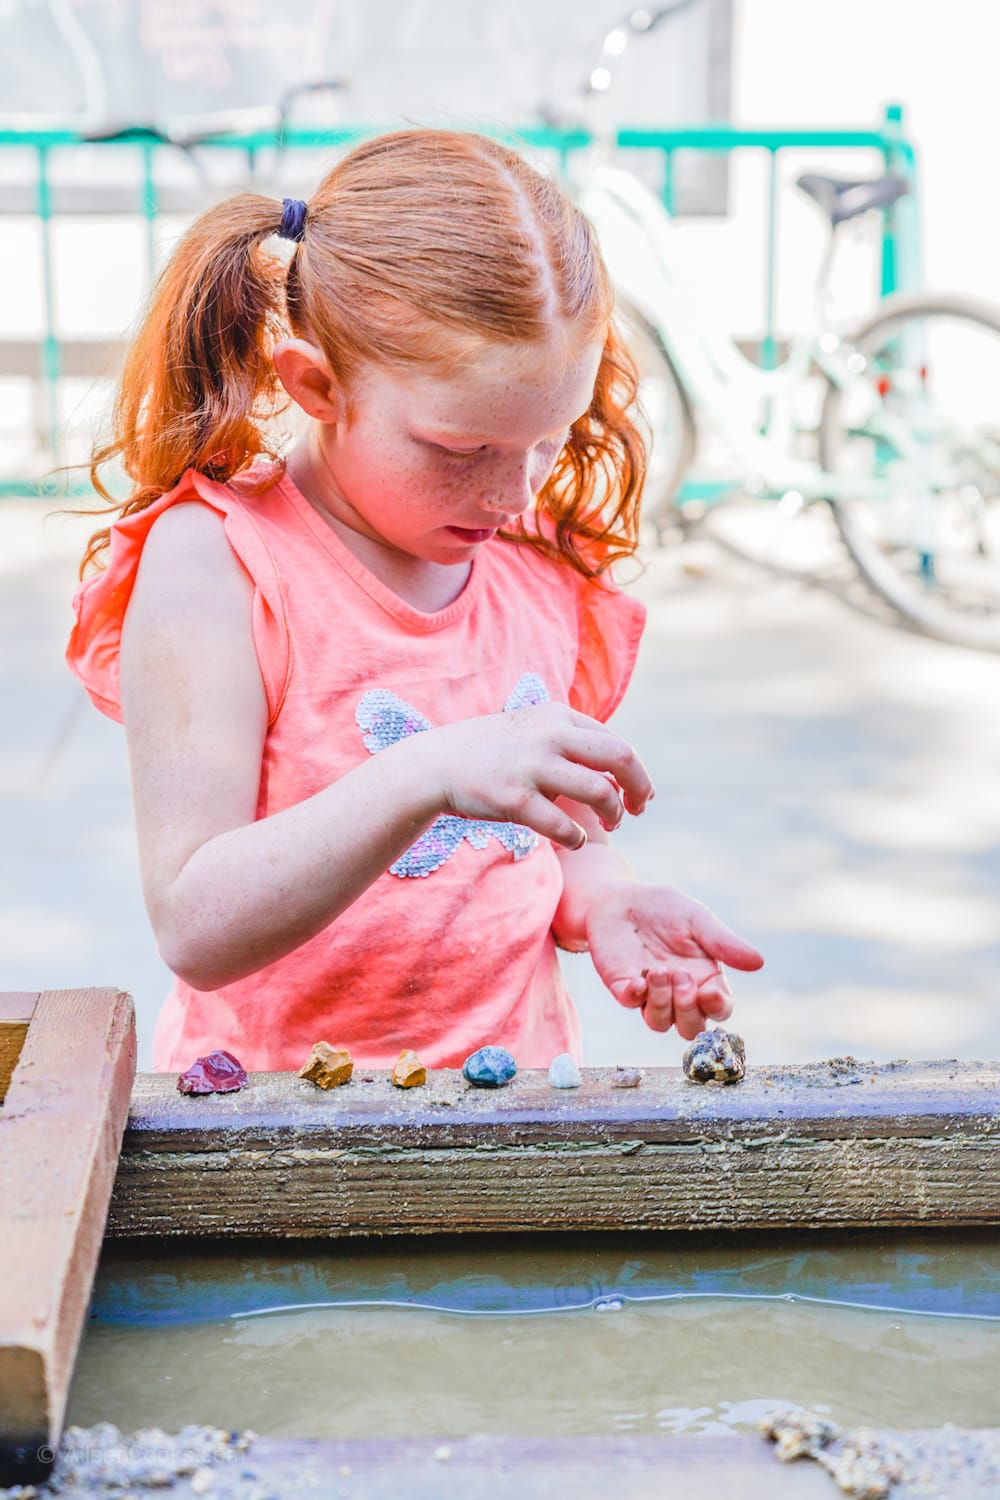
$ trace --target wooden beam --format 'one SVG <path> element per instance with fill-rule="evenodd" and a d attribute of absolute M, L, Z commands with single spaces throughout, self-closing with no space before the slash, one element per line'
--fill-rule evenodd
<path fill-rule="evenodd" d="M 697 1500 L 731 1494 L 742 1500 L 832 1500 L 841 1492 L 821 1467 L 808 1459 L 779 1464 L 768 1441 L 751 1435 L 717 1437 L 666 1435 L 579 1436 L 567 1438 L 478 1436 L 451 1440 L 254 1440 L 247 1453 L 235 1447 L 205 1467 L 198 1490 L 187 1475 L 178 1476 L 168 1489 L 174 1500 L 192 1500 L 196 1494 L 224 1494 L 228 1500 L 251 1500 L 264 1494 L 363 1497 L 368 1500 L 439 1500 L 446 1494 L 469 1500 L 539 1500 L 570 1495 L 579 1500 L 662 1500 L 666 1496 Z M 1000 1462 L 1000 1429 L 963 1430 L 948 1427 L 939 1431 L 873 1432 L 867 1436 L 902 1456 L 901 1477 L 891 1484 L 892 1500 L 948 1495 L 949 1500 L 995 1500 L 997 1467 Z M 94 1429 L 71 1429 L 59 1464 L 61 1500 L 82 1500 L 96 1493 L 90 1476 L 101 1469 L 101 1435 Z M 121 1485 L 127 1487 L 128 1454 L 142 1473 L 141 1447 L 125 1442 L 112 1440 L 110 1472 L 122 1468 Z M 159 1466 L 165 1469 L 163 1437 L 159 1437 Z"/>
<path fill-rule="evenodd" d="M 111 988 L 44 992 L 38 996 L 0 1114 L 0 1485 L 31 1481 L 47 1472 L 60 1433 L 74 1359 L 91 1292 L 135 1069 L 136 1042 L 132 999 Z"/>
<path fill-rule="evenodd" d="M 0 1104 L 2 1104 L 27 1035 L 28 1025 L 35 1008 L 38 997 L 37 993 L 0 993 Z"/>
<path fill-rule="evenodd" d="M 675 1069 L 648 1069 L 639 1089 L 615 1089 L 610 1069 L 586 1069 L 580 1090 L 553 1091 L 542 1072 L 523 1072 L 504 1090 L 470 1089 L 457 1071 L 432 1072 L 424 1089 L 395 1090 L 385 1072 L 356 1069 L 353 1083 L 325 1094 L 290 1074 L 255 1074 L 240 1094 L 184 1097 L 170 1075 L 138 1076 L 108 1221 L 109 1234 L 334 1236 L 487 1231 L 646 1229 L 732 1230 L 1000 1224 L 1000 1064 L 946 1062 L 872 1064 L 837 1058 L 830 1063 L 752 1069 L 736 1086 L 692 1085 Z"/>

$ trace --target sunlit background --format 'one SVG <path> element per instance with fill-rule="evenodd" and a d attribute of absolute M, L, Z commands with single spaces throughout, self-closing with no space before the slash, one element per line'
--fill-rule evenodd
<path fill-rule="evenodd" d="M 823 319 L 842 332 L 874 310 L 885 268 L 884 224 L 893 226 L 896 283 L 1000 302 L 995 76 L 1000 17 L 978 0 L 694 0 L 641 12 L 607 0 L 295 0 L 175 7 L 166 0 L 10 0 L 0 11 L 0 552 L 4 725 L 0 769 L 4 830 L 0 871 L 0 988 L 118 984 L 136 996 L 142 1066 L 148 1066 L 152 1024 L 168 983 L 141 904 L 122 731 L 95 712 L 62 664 L 76 559 L 93 524 L 60 516 L 33 488 L 54 463 L 81 462 L 102 422 L 113 368 L 151 277 L 185 223 L 206 201 L 249 186 L 277 197 L 307 195 L 337 147 L 297 145 L 246 152 L 189 143 L 208 129 L 296 133 L 428 123 L 532 132 L 525 148 L 559 171 L 559 132 L 589 130 L 597 145 L 563 159 L 572 190 L 582 191 L 597 158 L 625 168 L 671 205 L 670 258 L 685 319 L 767 364 L 814 326 L 816 282 L 829 231 L 819 207 L 794 186 L 803 171 L 872 179 L 887 166 L 878 144 L 777 144 L 767 131 L 887 132 L 916 150 L 891 221 L 869 212 L 839 231 Z M 665 509 L 643 535 L 643 572 L 631 582 L 650 610 L 639 670 L 617 724 L 640 747 L 659 785 L 655 810 L 620 835 L 643 878 L 683 885 L 766 951 L 764 972 L 732 980 L 750 1061 L 781 1062 L 850 1052 L 861 1057 L 997 1056 L 996 979 L 1000 954 L 1000 658 L 916 634 L 862 584 L 824 507 L 800 511 L 789 479 L 782 507 L 745 499 L 683 532 Z M 586 958 L 568 959 L 565 972 L 584 1015 L 586 1062 L 677 1063 L 679 1039 L 655 1036 L 600 991 Z M 987 338 L 973 357 L 957 357 L 956 400 L 966 420 L 988 427 L 1000 412 L 1000 391 Z M 720 142 L 715 150 L 616 147 L 622 129 L 693 131 L 710 123 L 762 128 L 763 143 Z M 812 442 L 823 389 L 803 380 L 796 454 Z M 104 136 L 127 128 L 146 132 L 131 144 L 56 144 L 52 131 Z M 701 477 L 731 471 L 734 456 L 714 437 L 703 444 Z M 678 427 L 667 394 L 656 473 L 666 474 Z M 758 467 L 744 463 L 745 492 L 760 491 Z M 150 129 L 187 140 L 188 148 L 155 144 Z M 759 396 L 733 396 L 759 422 Z M 704 433 L 719 412 L 695 414 Z M 38 193 L 41 160 L 51 198 Z"/>

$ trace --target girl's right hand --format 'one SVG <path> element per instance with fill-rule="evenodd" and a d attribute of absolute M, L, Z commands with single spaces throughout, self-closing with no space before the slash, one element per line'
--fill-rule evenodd
<path fill-rule="evenodd" d="M 653 794 L 652 779 L 632 745 L 601 722 L 561 704 L 547 703 L 467 720 L 421 732 L 406 743 L 422 760 L 420 772 L 444 811 L 468 817 L 523 824 L 569 850 L 579 849 L 586 841 L 585 830 L 555 800 L 562 797 L 592 807 L 605 829 L 616 829 L 625 811 L 640 814 Z"/>

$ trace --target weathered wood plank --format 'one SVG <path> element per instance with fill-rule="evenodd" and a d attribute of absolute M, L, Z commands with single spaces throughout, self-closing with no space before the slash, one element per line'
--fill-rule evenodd
<path fill-rule="evenodd" d="M 252 1463 L 275 1489 L 283 1483 L 315 1484 L 336 1474 L 346 1493 L 372 1500 L 441 1500 L 442 1495 L 460 1495 L 465 1500 L 534 1500 L 557 1495 L 582 1500 L 660 1500 L 667 1494 L 681 1500 L 714 1500 L 727 1492 L 749 1500 L 833 1500 L 841 1492 L 824 1471 L 809 1460 L 785 1464 L 777 1463 L 769 1442 L 751 1435 L 720 1438 L 622 1436 L 617 1437 L 539 1438 L 476 1437 L 443 1444 L 417 1441 L 316 1443 L 259 1440 L 251 1450 Z M 893 1500 L 913 1500 L 937 1489 L 951 1500 L 995 1500 L 1000 1430 L 950 1431 L 877 1433 L 881 1442 L 897 1442 L 914 1457 L 901 1482 L 892 1486 Z"/>
<path fill-rule="evenodd" d="M 479 1436 L 453 1440 L 255 1440 L 245 1455 L 237 1451 L 210 1466 L 211 1486 L 193 1487 L 187 1475 L 156 1491 L 183 1500 L 205 1492 L 224 1494 L 230 1500 L 253 1500 L 263 1494 L 340 1496 L 347 1500 L 439 1500 L 446 1494 L 469 1500 L 549 1500 L 556 1495 L 578 1500 L 664 1500 L 716 1500 L 720 1494 L 735 1494 L 742 1500 L 834 1500 L 841 1491 L 818 1465 L 806 1459 L 780 1465 L 765 1439 L 744 1435 L 723 1437 L 623 1435 L 559 1438 Z M 906 1455 L 902 1477 L 890 1489 L 894 1500 L 946 1495 L 952 1500 L 995 1500 L 1000 1430 L 963 1431 L 951 1428 L 940 1431 L 871 1434 L 882 1444 L 892 1444 Z M 60 1467 L 60 1495 L 66 1500 L 82 1500 L 95 1492 L 86 1475 L 101 1463 L 93 1430 L 80 1430 L 81 1462 L 74 1466 L 74 1445 L 69 1442 Z M 113 1460 L 121 1464 L 122 1445 L 116 1444 Z"/>
<path fill-rule="evenodd" d="M 731 1229 L 1000 1224 L 1000 1066 L 954 1062 L 866 1064 L 840 1059 L 828 1064 L 750 1070 L 744 1083 L 731 1087 L 690 1085 L 676 1069 L 648 1070 L 638 1090 L 614 1089 L 612 1069 L 586 1069 L 581 1090 L 554 1091 L 543 1073 L 524 1072 L 502 1091 L 470 1089 L 456 1071 L 431 1072 L 426 1089 L 394 1090 L 385 1072 L 358 1072 L 349 1086 L 325 1094 L 289 1074 L 257 1074 L 241 1094 L 183 1097 L 169 1075 L 137 1077 L 108 1223 L 112 1235 L 174 1234 L 322 1236 L 500 1230 Z"/>
<path fill-rule="evenodd" d="M 47 1463 L 37 1453 L 54 1448 L 62 1424 L 71 1373 L 97 1263 L 135 1068 L 135 1026 L 131 998 L 113 989 L 46 991 L 39 996 L 0 1114 L 0 1484 L 46 1471 Z"/>
<path fill-rule="evenodd" d="M 2 1104 L 26 1037 L 30 1019 L 34 1011 L 38 996 L 37 992 L 0 993 L 0 1104 Z"/>

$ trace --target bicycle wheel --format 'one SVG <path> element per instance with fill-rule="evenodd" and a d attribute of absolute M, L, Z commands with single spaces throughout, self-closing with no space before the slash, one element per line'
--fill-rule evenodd
<path fill-rule="evenodd" d="M 841 535 L 863 578 L 911 627 L 942 640 L 981 649 L 1000 649 L 1000 310 L 972 299 L 923 294 L 893 297 L 849 339 L 844 386 L 828 385 L 820 422 L 820 459 L 827 472 L 858 485 L 858 494 L 834 499 L 833 509 Z"/>
<path fill-rule="evenodd" d="M 674 502 L 682 479 L 693 458 L 696 445 L 696 432 L 692 408 L 661 337 L 646 315 L 625 299 L 617 298 L 615 313 L 623 336 L 638 367 L 640 403 L 648 423 L 651 442 L 647 475 L 642 504 L 643 519 L 649 521 L 661 537 L 671 521 L 680 521 Z"/>

